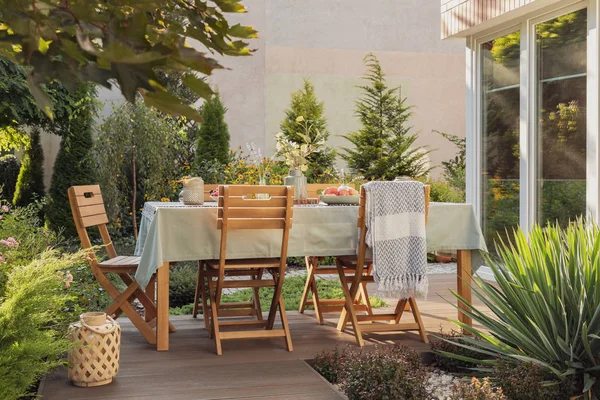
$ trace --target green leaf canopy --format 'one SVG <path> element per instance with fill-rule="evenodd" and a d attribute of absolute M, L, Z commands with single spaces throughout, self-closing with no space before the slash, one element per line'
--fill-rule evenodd
<path fill-rule="evenodd" d="M 53 100 L 42 87 L 57 79 L 74 91 L 78 82 L 92 82 L 109 88 L 116 83 L 127 100 L 133 103 L 138 92 L 146 99 L 147 103 L 168 114 L 201 120 L 200 113 L 159 83 L 157 72 L 162 71 L 210 75 L 212 71 L 223 67 L 211 54 L 238 56 L 251 55 L 247 42 L 238 39 L 255 39 L 258 33 L 252 28 L 238 24 L 230 26 L 224 14 L 247 12 L 240 0 L 128 0 L 95 2 L 87 0 L 0 0 L 0 54 L 27 67 L 27 81 L 38 107 L 51 117 L 53 116 Z M 213 93 L 198 80 L 187 78 L 185 85 L 200 96 L 207 98 Z M 197 50 L 198 44 L 205 48 L 207 52 Z"/>

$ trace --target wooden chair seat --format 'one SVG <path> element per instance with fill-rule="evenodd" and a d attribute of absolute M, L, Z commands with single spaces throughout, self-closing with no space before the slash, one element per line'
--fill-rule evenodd
<path fill-rule="evenodd" d="M 358 258 L 356 255 L 348 255 L 346 256 L 338 256 L 337 259 L 342 265 L 345 268 L 352 269 L 356 269 Z M 368 265 L 372 265 L 373 261 L 371 257 L 365 257 L 364 263 Z"/>
<path fill-rule="evenodd" d="M 262 258 L 260 259 L 242 259 L 226 260 L 225 265 L 225 270 L 236 270 L 266 268 L 279 268 L 280 263 L 279 259 L 273 258 Z M 205 262 L 208 267 L 212 269 L 218 270 L 220 266 L 220 260 L 209 260 Z"/>
<path fill-rule="evenodd" d="M 99 268 L 104 272 L 135 272 L 139 264 L 140 257 L 128 256 L 118 256 L 98 263 Z"/>

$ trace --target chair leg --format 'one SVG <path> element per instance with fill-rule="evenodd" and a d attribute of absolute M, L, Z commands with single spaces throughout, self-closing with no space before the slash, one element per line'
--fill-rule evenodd
<path fill-rule="evenodd" d="M 406 305 L 408 304 L 408 300 L 406 299 L 402 299 L 398 301 L 394 314 L 396 315 L 395 319 L 395 323 L 398 324 L 403 314 L 406 309 Z"/>
<path fill-rule="evenodd" d="M 283 296 L 279 295 L 279 305 L 281 321 L 283 329 L 285 333 L 285 338 L 287 350 L 291 352 L 293 351 L 293 347 L 292 342 L 287 316 L 284 303 Z"/>
<path fill-rule="evenodd" d="M 316 257 L 306 256 L 305 260 L 307 271 L 307 277 L 304 288 L 301 298 L 299 308 L 299 313 L 303 313 L 305 309 L 308 298 L 309 292 L 312 286 L 312 282 L 314 279 L 314 263 L 316 263 Z"/>
<path fill-rule="evenodd" d="M 342 283 L 341 287 L 344 294 L 345 302 L 345 307 L 346 313 L 342 312 L 338 326 L 339 331 L 344 331 L 346 324 L 345 319 L 346 315 L 349 317 L 354 329 L 354 333 L 357 343 L 360 347 L 364 347 L 364 343 L 356 315 L 354 304 L 354 300 L 351 292 L 352 288 L 349 291 L 343 267 L 339 262 L 336 262 L 336 266 L 338 270 L 338 274 Z M 360 277 L 355 274 L 354 282 L 360 286 Z"/>
<path fill-rule="evenodd" d="M 201 291 L 202 281 L 202 262 L 198 260 L 198 275 L 195 294 L 194 298 L 193 309 L 192 317 L 197 318 L 198 311 L 199 307 L 199 301 L 201 296 L 203 297 L 206 295 Z"/>
<path fill-rule="evenodd" d="M 260 300 L 260 296 L 259 287 L 254 287 L 253 290 L 253 307 L 256 314 L 257 319 L 259 320 L 263 320 L 262 309 Z M 261 280 L 263 272 L 261 268 L 253 277 L 254 280 Z"/>
<path fill-rule="evenodd" d="M 216 299 L 216 290 L 214 294 L 215 295 L 211 294 L 211 307 L 212 313 L 211 324 L 215 342 L 216 350 L 217 355 L 222 355 L 222 349 L 220 335 L 218 317 L 218 305 Z"/>
<path fill-rule="evenodd" d="M 322 325 L 324 324 L 323 313 L 321 308 L 320 301 L 317 287 L 316 278 L 313 274 L 312 283 L 311 282 L 312 287 L 312 293 L 313 305 L 315 312 L 315 314 L 318 324 Z"/>
<path fill-rule="evenodd" d="M 362 299 L 367 309 L 367 314 L 369 315 L 373 315 L 373 312 L 368 293 L 367 288 L 367 283 L 365 282 L 361 282 L 359 289 L 359 295 L 360 295 L 359 299 Z M 360 305 L 360 300 L 359 303 Z"/>
<path fill-rule="evenodd" d="M 207 298 L 209 297 L 209 291 L 207 287 L 207 283 L 206 279 L 207 279 L 204 273 L 204 267 L 205 266 L 201 265 L 200 279 L 201 301 L 202 299 L 203 317 L 206 330 L 209 329 L 209 310 Z"/>
<path fill-rule="evenodd" d="M 429 343 L 428 337 L 422 320 L 421 317 L 416 301 L 412 296 L 408 301 L 410 305 L 415 321 L 418 324 L 419 328 L 419 334 L 421 338 L 421 340 L 425 343 Z"/>

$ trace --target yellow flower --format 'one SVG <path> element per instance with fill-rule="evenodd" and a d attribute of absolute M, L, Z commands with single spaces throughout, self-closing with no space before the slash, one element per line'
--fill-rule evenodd
<path fill-rule="evenodd" d="M 302 122 L 304 121 L 304 117 L 303 116 L 299 116 L 296 118 L 296 122 Z"/>
<path fill-rule="evenodd" d="M 169 198 L 163 197 L 159 200 L 162 202 L 169 202 L 170 200 Z"/>

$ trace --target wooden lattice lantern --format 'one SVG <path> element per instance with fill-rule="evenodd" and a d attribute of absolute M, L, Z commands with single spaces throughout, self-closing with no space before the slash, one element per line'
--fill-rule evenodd
<path fill-rule="evenodd" d="M 116 321 L 104 313 L 82 313 L 79 322 L 71 324 L 69 330 L 70 338 L 76 346 L 69 352 L 69 365 L 68 378 L 77 386 L 87 387 L 104 385 L 110 383 L 114 376 L 118 373 L 120 349 L 121 329 Z"/>

